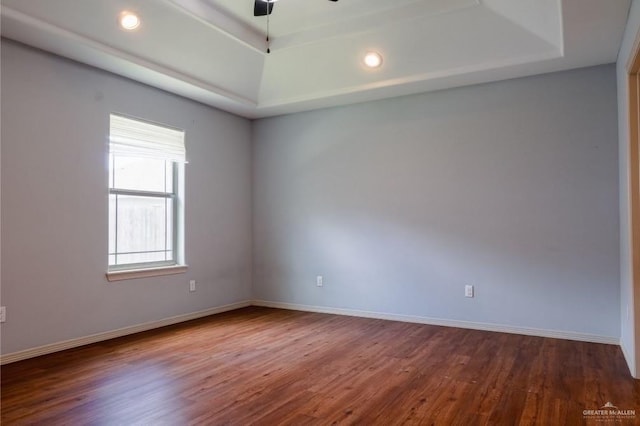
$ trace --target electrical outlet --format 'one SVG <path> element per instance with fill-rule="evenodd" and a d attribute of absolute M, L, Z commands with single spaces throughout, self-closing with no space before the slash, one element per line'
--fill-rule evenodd
<path fill-rule="evenodd" d="M 190 280 L 189 283 L 189 291 L 191 292 L 195 292 L 196 290 L 196 280 Z"/>
<path fill-rule="evenodd" d="M 465 297 L 472 298 L 474 297 L 474 287 L 471 285 L 465 285 Z"/>
<path fill-rule="evenodd" d="M 316 280 L 316 284 L 318 287 L 322 287 L 323 285 L 323 277 L 321 276 L 317 276 Z"/>
<path fill-rule="evenodd" d="M 5 306 L 1 306 L 0 309 L 0 323 L 2 323 L 6 321 L 6 308 Z"/>

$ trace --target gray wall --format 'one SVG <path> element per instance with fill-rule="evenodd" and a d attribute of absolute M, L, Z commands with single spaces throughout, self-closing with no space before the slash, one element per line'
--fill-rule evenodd
<path fill-rule="evenodd" d="M 253 129 L 254 211 L 254 298 L 270 301 L 497 324 L 596 335 L 618 338 L 620 333 L 619 246 L 616 86 L 615 66 L 610 65 L 255 121 Z M 475 284 L 476 297 L 468 300 L 463 294 L 464 284 Z M 324 275 L 324 288 L 315 287 L 315 275 Z"/>
<path fill-rule="evenodd" d="M 7 306 L 8 321 L 2 325 L 2 354 L 251 299 L 392 313 L 619 337 L 621 314 L 615 72 L 612 65 L 261 120 L 254 123 L 119 77 L 4 41 L 2 45 L 1 261 L 1 303 Z M 116 111 L 186 129 L 189 164 L 186 170 L 186 256 L 190 267 L 187 274 L 110 283 L 105 280 L 107 241 L 107 143 L 109 113 Z M 476 285 L 476 298 L 463 298 L 463 284 Z M 187 280 L 198 280 L 198 292 L 189 294 Z M 325 287 L 315 287 L 315 275 L 324 275 Z M 252 225 L 254 229 L 252 292 Z"/>
<path fill-rule="evenodd" d="M 634 288 L 631 273 L 632 262 L 631 253 L 630 206 L 629 183 L 629 114 L 628 101 L 629 97 L 627 64 L 632 54 L 633 45 L 640 29 L 640 2 L 633 0 L 617 63 L 617 76 L 619 123 L 619 158 L 620 218 L 620 233 L 621 307 L 621 345 L 632 374 L 638 379 L 637 367 L 640 362 L 640 353 L 638 349 L 638 339 L 637 335 L 640 327 L 635 324 L 640 320 L 640 297 L 639 290 Z"/>
<path fill-rule="evenodd" d="M 251 159 L 250 142 L 251 126 L 249 121 L 125 79 L 8 42 L 2 41 L 2 130 L 1 180 L 2 186 L 2 304 L 7 306 L 7 322 L 2 325 L 2 353 L 7 353 L 251 299 Z M 190 269 L 186 274 L 108 283 L 105 278 L 107 263 L 107 164 L 109 115 L 118 112 L 185 129 L 188 163 L 186 167 L 186 259 Z M 196 279 L 199 287 L 194 294 L 188 291 L 188 279 Z"/>

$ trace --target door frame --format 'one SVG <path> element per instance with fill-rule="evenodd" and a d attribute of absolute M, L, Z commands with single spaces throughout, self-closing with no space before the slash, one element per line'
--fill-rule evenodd
<path fill-rule="evenodd" d="M 622 314 L 629 316 L 633 322 L 633 369 L 632 374 L 637 378 L 640 366 L 640 318 L 638 314 L 640 310 L 640 32 L 637 36 L 626 67 L 627 75 L 628 99 L 628 164 L 628 172 L 627 176 L 628 184 L 628 197 L 629 203 L 628 210 L 629 216 L 628 220 L 630 245 L 630 259 L 631 299 L 627 305 L 628 312 Z"/>

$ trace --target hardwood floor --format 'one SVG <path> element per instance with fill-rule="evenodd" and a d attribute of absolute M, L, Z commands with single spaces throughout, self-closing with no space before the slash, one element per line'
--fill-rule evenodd
<path fill-rule="evenodd" d="M 602 424 L 603 418 L 584 418 L 583 410 L 597 410 L 609 401 L 622 410 L 638 410 L 637 419 L 612 419 L 617 424 L 640 424 L 640 382 L 631 379 L 619 347 L 615 346 L 359 318 L 252 307 L 7 365 L 1 368 L 1 419 L 3 425 L 26 424 L 59 425 L 178 425 L 189 424 L 216 425 L 280 424 L 303 425 L 357 424 L 368 425 L 418 424 L 423 425 L 505 425 L 518 424 L 563 425 Z"/>

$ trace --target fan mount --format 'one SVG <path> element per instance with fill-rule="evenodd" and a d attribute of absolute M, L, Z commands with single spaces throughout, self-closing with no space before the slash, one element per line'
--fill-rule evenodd
<path fill-rule="evenodd" d="M 271 15 L 273 11 L 274 3 L 278 0 L 254 0 L 254 16 L 260 16 Z M 333 2 L 337 2 L 339 0 L 328 0 Z"/>

